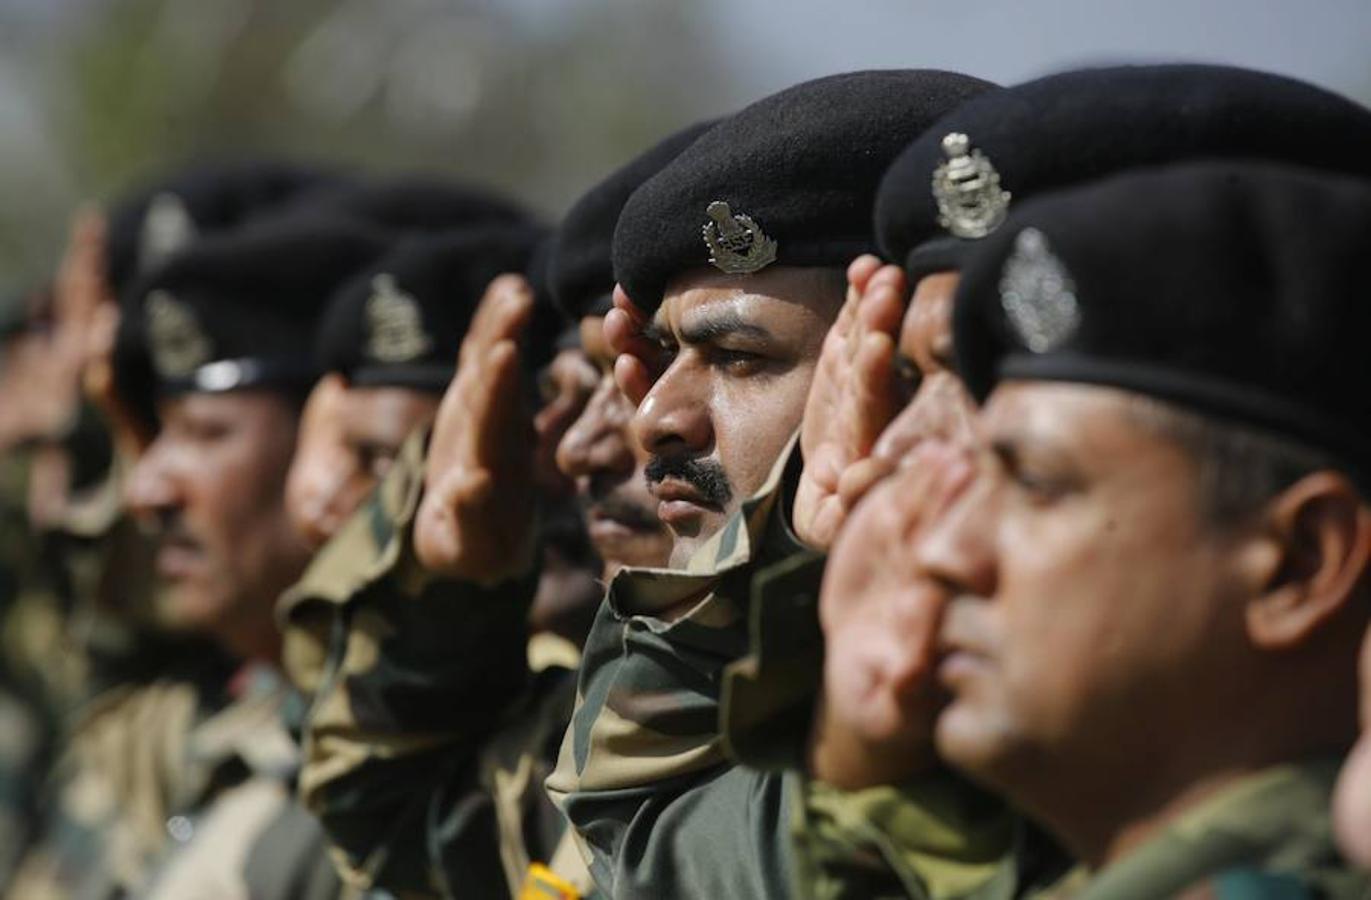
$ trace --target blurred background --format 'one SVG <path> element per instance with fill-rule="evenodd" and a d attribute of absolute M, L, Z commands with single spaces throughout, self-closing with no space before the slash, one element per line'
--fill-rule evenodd
<path fill-rule="evenodd" d="M 1007 83 L 1076 64 L 1184 59 L 1237 63 L 1295 75 L 1371 103 L 1371 0 L 863 0 L 843 3 L 809 0 L 0 0 L 0 298 L 50 276 L 71 210 L 84 200 L 103 200 L 170 163 L 268 153 L 376 170 L 414 169 L 447 172 L 501 186 L 551 216 L 608 169 L 667 131 L 810 77 L 857 68 L 909 66 L 951 68 Z"/>

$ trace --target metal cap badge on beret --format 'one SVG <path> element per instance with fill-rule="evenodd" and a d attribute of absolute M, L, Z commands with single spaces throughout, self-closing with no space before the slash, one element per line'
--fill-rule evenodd
<path fill-rule="evenodd" d="M 115 201 L 110 211 L 108 227 L 107 272 L 113 292 L 118 296 L 138 275 L 146 273 L 197 238 L 232 228 L 288 204 L 303 195 L 338 188 L 345 180 L 335 172 L 278 160 L 244 160 L 191 165 L 142 186 Z"/>
<path fill-rule="evenodd" d="M 884 258 L 905 265 L 912 278 L 956 267 L 972 243 L 994 232 L 1013 206 L 1043 192 L 1082 183 L 1137 167 L 1212 158 L 1260 159 L 1356 174 L 1371 174 L 1371 112 L 1345 98 L 1292 78 L 1228 66 L 1180 64 L 1127 66 L 1069 71 L 980 95 L 955 109 L 900 154 L 883 178 L 876 200 L 876 227 Z"/>
<path fill-rule="evenodd" d="M 292 202 L 297 196 L 342 185 L 345 179 L 335 172 L 271 158 L 195 163 L 137 187 L 116 200 L 109 211 L 107 228 L 106 275 L 110 288 L 121 303 L 123 318 L 138 314 L 127 293 L 132 283 L 199 239 L 236 228 Z M 114 367 L 120 393 L 131 411 L 150 427 L 155 426 L 156 414 L 152 406 L 156 377 L 145 354 L 121 358 L 124 348 L 117 346 Z"/>
<path fill-rule="evenodd" d="M 805 82 L 763 99 L 720 121 L 634 192 L 625 205 L 614 235 L 614 274 L 636 304 L 651 313 L 659 305 L 669 279 L 693 269 L 713 269 L 733 274 L 751 274 L 773 265 L 844 268 L 856 255 L 876 249 L 870 215 L 877 182 L 894 156 L 948 110 L 993 86 L 987 82 L 960 74 L 930 70 L 889 70 L 848 73 Z"/>
<path fill-rule="evenodd" d="M 612 252 L 614 230 L 625 202 L 639 186 L 677 156 L 715 122 L 710 120 L 692 125 L 671 134 L 623 165 L 586 192 L 572 205 L 557 228 L 549 259 L 548 278 L 554 299 L 567 317 L 573 320 L 610 309 L 614 279 Z"/>
<path fill-rule="evenodd" d="M 1076 382 L 1117 387 L 1284 434 L 1363 466 L 1371 456 L 1371 358 L 1365 347 L 1371 316 L 1364 289 L 1366 261 L 1371 258 L 1371 180 L 1258 162 L 1212 162 L 1142 170 L 1036 198 L 1019 206 L 999 229 L 968 254 L 955 304 L 954 333 L 959 371 L 972 393 L 983 401 L 1001 380 L 1018 379 Z"/>
<path fill-rule="evenodd" d="M 157 393 L 218 392 L 260 386 L 297 388 L 307 386 L 319 374 L 310 350 L 321 314 L 331 294 L 346 278 L 384 252 L 390 244 L 386 236 L 344 221 L 305 220 L 293 216 L 278 220 L 262 221 L 232 232 L 194 242 L 132 286 L 117 340 L 116 367 L 146 365 L 154 375 L 149 389 Z M 117 374 L 122 391 L 130 382 Z"/>
<path fill-rule="evenodd" d="M 407 239 L 343 285 L 332 298 L 319 330 L 316 353 L 323 370 L 342 373 L 356 386 L 394 386 L 442 392 L 453 376 L 461 341 L 490 280 L 504 272 L 523 272 L 544 232 L 534 227 L 507 226 L 459 231 Z"/>

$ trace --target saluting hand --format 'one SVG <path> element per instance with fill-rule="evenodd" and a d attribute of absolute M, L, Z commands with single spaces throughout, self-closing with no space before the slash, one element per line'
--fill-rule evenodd
<path fill-rule="evenodd" d="M 532 314 L 534 302 L 533 290 L 521 275 L 502 275 L 490 283 L 461 347 L 457 371 L 440 404 L 428 453 L 425 492 L 415 524 L 415 547 L 420 563 L 430 570 L 452 577 L 489 585 L 520 575 L 531 564 L 535 499 L 532 469 L 534 440 L 531 421 L 520 390 L 519 342 Z"/>
<path fill-rule="evenodd" d="M 636 306 L 620 286 L 616 285 L 613 294 L 614 308 L 607 313 L 603 324 L 605 340 L 616 355 L 614 371 L 615 381 L 621 391 L 635 407 L 641 404 L 657 378 L 662 374 L 669 362 L 664 349 L 649 338 L 645 331 L 649 321 L 640 308 Z"/>
<path fill-rule="evenodd" d="M 920 529 L 951 505 L 970 482 L 974 469 L 969 454 L 941 441 L 922 442 L 899 472 L 873 489 L 840 534 L 829 558 L 820 594 L 820 618 L 825 640 L 823 689 L 810 744 L 810 768 L 816 777 L 847 790 L 899 782 L 916 774 L 933 763 L 932 732 L 943 697 L 934 679 L 938 630 L 947 597 L 945 586 L 922 571 L 917 551 Z"/>
<path fill-rule="evenodd" d="M 804 462 L 793 511 L 793 523 L 798 535 L 812 546 L 823 549 L 830 547 L 856 501 L 891 468 L 884 458 L 872 459 L 872 450 L 882 432 L 906 401 L 894 368 L 896 343 L 905 305 L 905 276 L 899 267 L 881 264 L 875 256 L 863 255 L 848 266 L 848 292 L 843 308 L 826 336 L 805 409 L 801 433 Z"/>

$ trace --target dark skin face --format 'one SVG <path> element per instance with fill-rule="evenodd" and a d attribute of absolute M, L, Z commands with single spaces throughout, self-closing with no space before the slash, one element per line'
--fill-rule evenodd
<path fill-rule="evenodd" d="M 623 566 L 658 567 L 667 565 L 672 545 L 671 534 L 657 516 L 657 503 L 649 491 L 644 473 L 648 457 L 629 430 L 635 409 L 615 384 L 613 375 L 614 355 L 603 336 L 603 317 L 589 315 L 581 320 L 580 331 L 583 351 L 595 379 L 593 392 L 586 406 L 564 434 L 556 452 L 560 470 L 574 480 L 590 538 L 604 564 L 603 578 L 607 581 Z"/>
<path fill-rule="evenodd" d="M 283 498 L 286 476 L 295 448 L 297 412 L 285 398 L 268 391 L 251 390 L 224 394 L 189 394 L 159 403 L 162 429 L 131 471 L 125 497 L 133 514 L 152 528 L 157 546 L 156 570 L 166 587 L 164 612 L 174 626 L 209 633 L 243 658 L 274 658 L 280 645 L 271 612 L 278 595 L 299 577 L 311 553 L 289 522 Z"/>
<path fill-rule="evenodd" d="M 336 375 L 329 375 L 313 390 L 302 419 L 299 442 L 287 484 L 287 509 L 299 532 L 315 549 L 328 540 L 383 478 L 409 434 L 433 420 L 439 399 L 437 394 L 404 387 L 351 387 Z"/>
<path fill-rule="evenodd" d="M 1371 520 L 1345 478 L 1320 472 L 1299 481 L 1258 513 L 1234 523 L 1215 524 L 1204 507 L 1198 465 L 1187 449 L 1139 419 L 1136 396 L 1105 387 L 1012 381 L 998 387 L 982 413 L 978 473 L 953 506 L 922 529 L 917 550 L 920 568 L 950 594 L 940 631 L 937 677 L 953 698 L 935 726 L 937 747 L 946 760 L 1005 793 L 1054 830 L 1081 859 L 1098 866 L 1126 853 L 1179 811 L 1244 772 L 1335 748 L 1350 725 L 1351 695 L 1346 688 L 1356 650 L 1345 634 L 1356 585 L 1365 572 Z"/>
<path fill-rule="evenodd" d="M 633 420 L 634 435 L 649 455 L 648 472 L 659 515 L 675 536 L 670 565 L 680 567 L 763 483 L 786 443 L 798 427 L 824 335 L 841 302 L 843 292 L 820 270 L 776 268 L 743 277 L 698 271 L 671 284 L 647 334 L 663 348 L 668 362 L 638 407 Z"/>

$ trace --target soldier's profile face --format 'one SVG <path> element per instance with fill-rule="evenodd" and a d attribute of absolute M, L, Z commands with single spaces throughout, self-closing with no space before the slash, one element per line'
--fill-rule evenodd
<path fill-rule="evenodd" d="M 1189 452 L 1130 413 L 1140 398 L 1111 388 L 1041 382 L 1008 382 L 996 389 L 982 412 L 978 471 L 971 485 L 950 510 L 928 526 L 919 540 L 920 563 L 952 593 L 941 626 L 938 678 L 952 696 L 935 729 L 938 749 L 952 764 L 1019 797 L 1042 797 L 1069 781 L 1076 791 L 1104 791 L 1124 773 L 1136 779 L 1140 760 L 1171 758 L 1178 729 L 1211 674 L 1246 646 L 1234 539 L 1209 521 L 1200 498 L 1199 467 Z"/>
<path fill-rule="evenodd" d="M 649 491 L 644 473 L 648 455 L 634 439 L 630 428 L 635 408 L 619 390 L 613 379 L 614 356 L 603 336 L 603 316 L 587 316 L 581 321 L 582 346 L 594 380 L 590 399 L 563 435 L 556 451 L 559 468 L 574 481 L 587 532 L 604 565 L 603 577 L 609 579 L 623 566 L 666 566 L 672 546 L 671 534 L 657 516 L 657 503 Z"/>
<path fill-rule="evenodd" d="M 1334 796 L 1334 821 L 1339 847 L 1348 858 L 1362 868 L 1371 868 L 1371 629 L 1363 641 L 1360 663 L 1360 686 L 1362 735 L 1343 767 Z"/>
<path fill-rule="evenodd" d="M 670 361 L 636 411 L 633 433 L 649 455 L 646 473 L 660 516 L 675 536 L 670 564 L 678 567 L 737 510 L 741 502 L 760 488 L 791 435 L 798 428 L 823 339 L 843 299 L 842 274 L 818 269 L 775 268 L 747 276 L 730 276 L 714 272 L 681 278 L 669 288 L 649 333 L 665 347 Z"/>
<path fill-rule="evenodd" d="M 158 406 L 163 428 L 132 470 L 125 495 L 133 514 L 152 526 L 157 546 L 156 571 L 165 586 L 165 612 L 171 624 L 212 634 L 240 653 L 258 652 L 274 635 L 271 610 L 277 596 L 298 577 L 310 553 L 289 522 L 284 505 L 284 487 L 295 444 L 297 413 L 285 398 L 268 391 L 243 391 L 223 394 L 189 394 L 164 401 Z"/>

